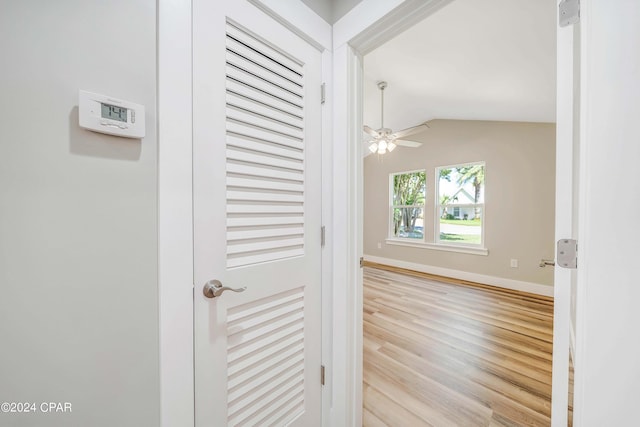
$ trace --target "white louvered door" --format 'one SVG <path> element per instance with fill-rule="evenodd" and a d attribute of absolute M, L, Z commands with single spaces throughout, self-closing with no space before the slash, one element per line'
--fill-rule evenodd
<path fill-rule="evenodd" d="M 321 113 L 320 96 L 321 52 L 244 0 L 194 0 L 193 68 L 194 165 L 194 298 L 196 426 L 313 426 L 321 424 L 321 294 L 320 282 Z M 212 278 L 231 288 L 247 288 L 242 294 L 227 291 L 212 299 L 203 296 L 203 285 Z"/>

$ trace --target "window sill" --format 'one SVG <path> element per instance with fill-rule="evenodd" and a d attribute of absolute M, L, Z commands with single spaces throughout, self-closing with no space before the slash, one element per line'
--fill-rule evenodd
<path fill-rule="evenodd" d="M 487 256 L 489 253 L 488 249 L 480 247 L 474 247 L 458 245 L 450 245 L 430 243 L 419 241 L 411 241 L 408 239 L 395 239 L 389 238 L 385 240 L 386 244 L 392 245 L 412 247 L 426 249 L 461 253 L 477 255 L 483 256 Z"/>

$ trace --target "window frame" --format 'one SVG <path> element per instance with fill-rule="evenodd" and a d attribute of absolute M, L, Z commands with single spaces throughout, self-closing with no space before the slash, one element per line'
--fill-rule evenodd
<path fill-rule="evenodd" d="M 425 243 L 425 218 L 427 199 L 427 169 L 416 169 L 407 171 L 393 172 L 389 173 L 388 212 L 388 227 L 387 240 L 408 241 L 406 242 Z M 398 175 L 404 175 L 416 173 L 420 173 L 421 172 L 425 174 L 423 205 L 394 205 L 394 177 Z M 422 210 L 423 225 L 422 238 L 394 236 L 394 209 L 411 208 L 415 208 L 420 206 Z"/>
<path fill-rule="evenodd" d="M 450 165 L 440 166 L 436 166 L 434 175 L 435 179 L 434 194 L 435 199 L 434 220 L 434 244 L 437 246 L 449 246 L 465 248 L 471 248 L 485 250 L 486 196 L 486 161 L 476 161 L 474 162 L 467 162 Z M 461 208 L 470 207 L 474 208 L 479 207 L 481 212 L 481 221 L 480 225 L 481 229 L 480 239 L 480 243 L 458 243 L 440 239 L 440 213 L 442 208 L 446 206 L 454 206 L 450 204 L 444 205 L 440 203 L 440 171 L 444 169 L 451 169 L 465 167 L 477 166 L 480 165 L 484 168 L 485 175 L 482 187 L 484 201 L 481 203 L 456 204 L 455 206 Z"/>

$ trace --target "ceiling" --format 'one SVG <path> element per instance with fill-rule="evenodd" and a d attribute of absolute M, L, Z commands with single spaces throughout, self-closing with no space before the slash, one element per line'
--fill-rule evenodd
<path fill-rule="evenodd" d="M 358 4 L 363 0 L 301 0 L 304 3 L 327 22 L 331 24 L 336 22 Z"/>
<path fill-rule="evenodd" d="M 389 82 L 385 93 L 385 126 L 398 130 L 434 119 L 494 120 L 501 121 L 555 122 L 556 32 L 556 0 L 456 0 L 364 57 L 364 123 L 376 129 L 380 127 L 380 95 L 376 82 L 382 80 Z"/>

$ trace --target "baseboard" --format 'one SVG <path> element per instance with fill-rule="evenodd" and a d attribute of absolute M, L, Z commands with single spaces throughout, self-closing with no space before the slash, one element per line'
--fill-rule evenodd
<path fill-rule="evenodd" d="M 386 258 L 373 256 L 364 254 L 364 259 L 371 262 L 420 272 L 430 274 L 442 276 L 494 286 L 502 288 L 541 295 L 549 297 L 553 297 L 553 286 L 498 277 L 451 269 L 409 262 Z"/>

